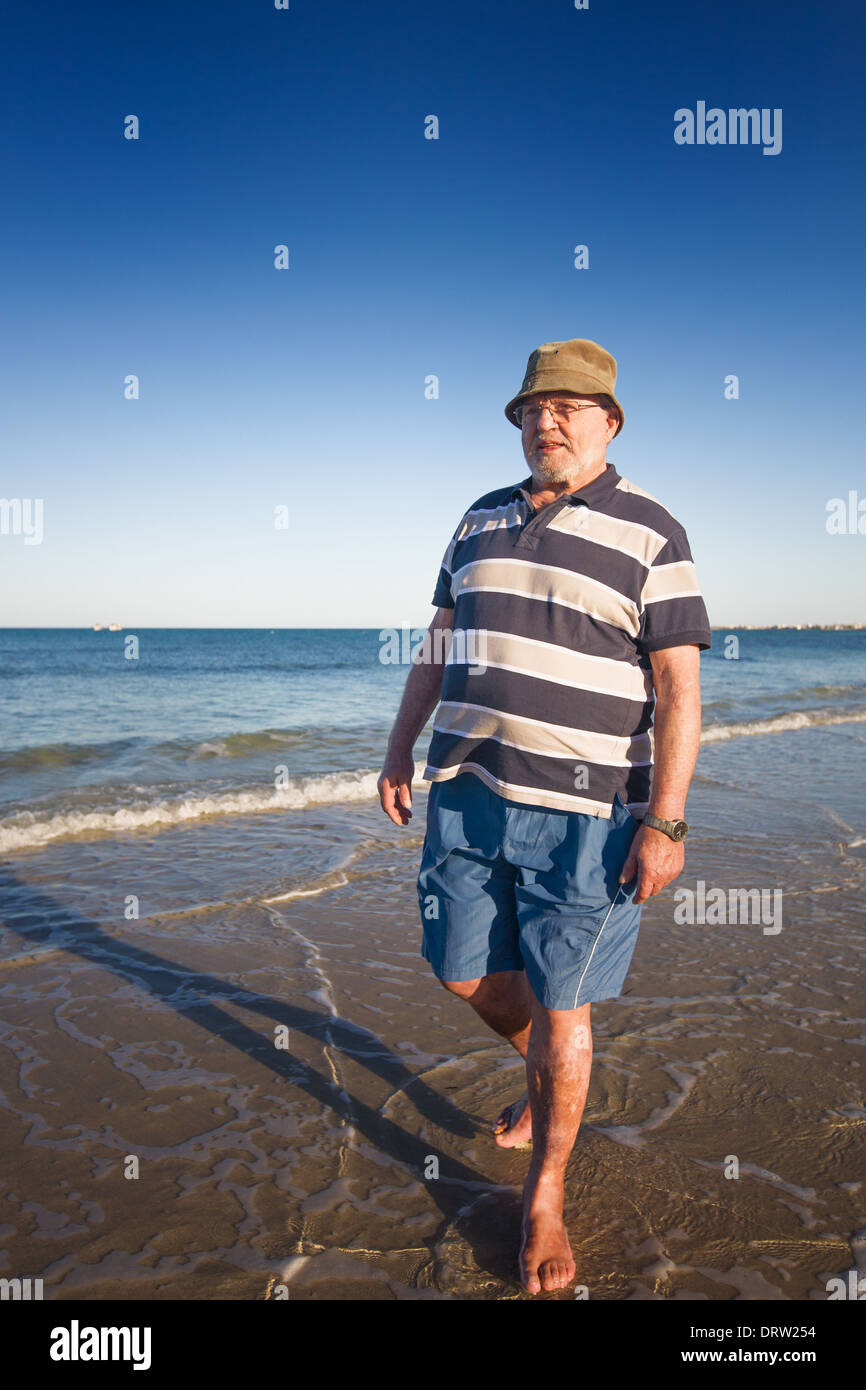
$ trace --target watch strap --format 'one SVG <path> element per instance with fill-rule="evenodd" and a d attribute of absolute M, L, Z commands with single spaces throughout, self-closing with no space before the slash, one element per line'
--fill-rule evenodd
<path fill-rule="evenodd" d="M 685 839 L 689 828 L 685 820 L 668 820 L 657 817 L 647 812 L 643 818 L 643 823 L 664 833 L 673 840 L 679 842 Z"/>

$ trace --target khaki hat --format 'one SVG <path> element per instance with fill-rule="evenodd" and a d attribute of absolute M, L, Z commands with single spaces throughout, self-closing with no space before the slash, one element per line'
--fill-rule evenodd
<path fill-rule="evenodd" d="M 505 407 L 506 418 L 520 429 L 514 410 L 526 396 L 535 393 L 561 390 L 582 394 L 607 394 L 614 400 L 619 412 L 620 420 L 614 438 L 621 431 L 624 421 L 624 412 L 614 393 L 617 371 L 616 359 L 594 341 L 585 338 L 543 344 L 530 355 L 521 390 Z"/>

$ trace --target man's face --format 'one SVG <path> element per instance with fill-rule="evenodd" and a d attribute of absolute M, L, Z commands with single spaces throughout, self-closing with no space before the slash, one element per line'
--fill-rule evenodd
<path fill-rule="evenodd" d="M 603 461 L 607 445 L 616 432 L 618 420 L 608 417 L 599 403 L 600 396 L 554 391 L 534 393 L 523 402 L 521 429 L 524 454 L 534 478 L 541 482 L 567 481 Z"/>

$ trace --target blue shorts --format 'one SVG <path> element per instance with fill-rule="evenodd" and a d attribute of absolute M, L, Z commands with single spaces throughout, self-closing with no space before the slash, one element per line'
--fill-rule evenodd
<path fill-rule="evenodd" d="M 460 982 L 503 971 L 525 970 L 538 1001 L 547 1009 L 570 1010 L 591 1002 L 617 997 L 621 993 L 636 943 L 642 907 L 635 905 L 636 877 L 624 886 L 617 882 L 639 824 L 617 795 L 609 820 L 582 813 L 526 807 L 500 797 L 473 773 L 465 772 L 448 781 L 432 783 L 428 799 L 427 827 L 417 885 L 423 930 L 422 954 L 440 980 Z"/>

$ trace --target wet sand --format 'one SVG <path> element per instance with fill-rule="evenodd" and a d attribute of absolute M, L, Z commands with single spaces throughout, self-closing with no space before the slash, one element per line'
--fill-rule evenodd
<path fill-rule="evenodd" d="M 46 1299 L 523 1299 L 516 1268 L 521 1190 L 529 1155 L 498 1150 L 487 1130 L 504 1104 L 522 1090 L 522 1063 L 465 1005 L 439 987 L 420 956 L 415 883 L 426 797 L 418 795 L 414 824 L 401 835 L 372 807 L 351 808 L 356 836 L 346 863 L 285 892 L 260 867 L 285 856 L 279 817 L 62 846 L 4 863 L 0 885 L 3 1127 L 0 1203 L 4 1277 L 43 1277 Z M 677 925 L 672 888 L 648 905 L 624 996 L 593 1006 L 594 1067 L 586 1113 L 568 1171 L 566 1221 L 577 1263 L 576 1282 L 594 1299 L 826 1299 L 826 1279 L 855 1267 L 866 1275 L 866 1008 L 863 1001 L 865 851 L 820 827 L 812 861 L 785 826 L 732 840 L 702 824 L 700 793 L 685 883 L 785 884 L 784 930 L 766 936 L 758 925 Z M 308 839 L 334 831 L 326 817 L 309 810 L 297 824 Z M 123 919 L 124 895 L 139 893 L 141 918 Z M 574 1288 L 540 1297 L 574 1299 Z M 725 1177 L 734 1155 L 740 1177 Z"/>

